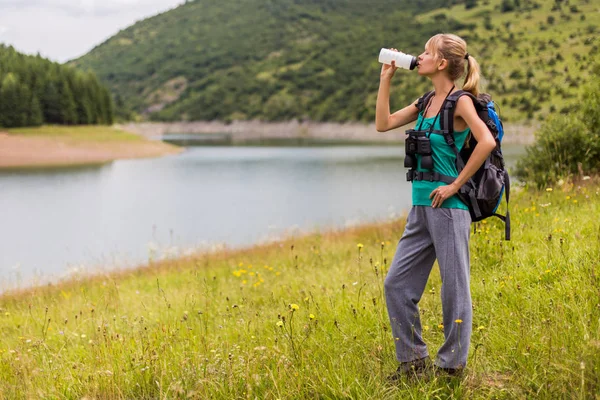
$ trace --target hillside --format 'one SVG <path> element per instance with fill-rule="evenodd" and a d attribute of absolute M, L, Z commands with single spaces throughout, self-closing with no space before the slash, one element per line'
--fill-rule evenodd
<path fill-rule="evenodd" d="M 598 51 L 596 27 L 600 18 L 599 6 L 590 0 L 561 1 L 501 0 L 434 1 L 284 0 L 224 0 L 218 3 L 196 0 L 127 28 L 71 64 L 93 70 L 113 91 L 119 111 L 128 108 L 157 120 L 239 120 L 250 119 L 273 120 L 306 119 L 317 121 L 373 121 L 380 66 L 377 61 L 379 47 L 394 47 L 419 55 L 426 40 L 436 32 L 457 32 L 469 40 L 471 54 L 478 58 L 490 83 L 488 89 L 499 103 L 505 120 L 543 119 L 550 111 L 568 112 L 575 102 L 579 87 L 586 82 L 593 55 Z M 392 96 L 392 107 L 399 107 L 413 100 L 427 88 L 427 81 L 413 73 L 399 71 Z"/>
<path fill-rule="evenodd" d="M 500 102 L 503 111 L 509 114 L 512 120 L 521 120 L 533 118 L 541 119 L 549 113 L 569 113 L 576 105 L 578 92 L 591 80 L 594 61 L 598 60 L 600 24 L 600 2 L 593 0 L 570 1 L 566 0 L 541 1 L 523 0 L 498 0 L 485 2 L 477 1 L 482 5 L 469 9 L 462 5 L 442 11 L 438 10 L 419 16 L 418 20 L 424 23 L 447 18 L 456 18 L 469 24 L 469 28 L 455 31 L 470 43 L 470 52 L 476 55 L 483 67 L 489 90 Z"/>

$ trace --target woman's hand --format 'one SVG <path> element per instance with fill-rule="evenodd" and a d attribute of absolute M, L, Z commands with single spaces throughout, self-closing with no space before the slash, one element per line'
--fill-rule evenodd
<path fill-rule="evenodd" d="M 459 187 L 452 183 L 452 184 L 441 186 L 433 190 L 429 196 L 432 201 L 432 207 L 435 208 L 441 207 L 444 201 L 453 196 L 459 191 Z"/>
<path fill-rule="evenodd" d="M 380 78 L 383 79 L 391 80 L 395 72 L 395 71 L 399 68 L 395 66 L 395 60 L 394 62 L 393 60 L 391 65 L 386 64 L 382 64 L 382 66 Z M 394 48 L 389 49 L 397 52 L 398 50 Z"/>

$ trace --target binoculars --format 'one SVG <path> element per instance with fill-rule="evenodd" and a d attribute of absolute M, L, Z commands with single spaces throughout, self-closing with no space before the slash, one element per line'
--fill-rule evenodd
<path fill-rule="evenodd" d="M 433 169 L 433 162 L 430 139 L 426 135 L 424 132 L 418 132 L 414 130 L 409 130 L 406 132 L 408 135 L 405 142 L 405 150 L 406 154 L 404 162 L 404 166 L 407 168 L 416 168 L 417 164 L 415 156 L 417 154 L 421 155 L 421 168 L 426 169 Z"/>

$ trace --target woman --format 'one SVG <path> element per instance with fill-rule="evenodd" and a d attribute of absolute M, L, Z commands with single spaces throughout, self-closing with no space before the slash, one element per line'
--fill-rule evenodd
<path fill-rule="evenodd" d="M 438 351 L 433 369 L 455 375 L 460 374 L 466 365 L 470 340 L 472 320 L 472 307 L 469 284 L 470 267 L 469 260 L 470 215 L 467 207 L 456 195 L 458 191 L 478 169 L 495 146 L 495 140 L 486 125 L 478 116 L 472 101 L 468 96 L 461 96 L 458 101 L 454 115 L 454 139 L 460 152 L 469 131 L 478 141 L 466 165 L 458 175 L 456 167 L 456 156 L 441 134 L 429 134 L 433 161 L 433 171 L 456 177 L 453 183 L 422 181 L 412 181 L 413 206 L 408 216 L 407 223 L 385 281 L 386 301 L 396 348 L 396 355 L 400 365 L 390 379 L 395 380 L 403 376 L 426 371 L 432 366 L 427 348 L 422 338 L 418 306 L 434 262 L 437 257 L 442 281 L 441 293 L 445 342 Z M 468 70 L 462 89 L 477 96 L 479 92 L 479 66 L 475 59 L 467 53 L 466 42 L 455 34 L 437 34 L 428 41 L 423 52 L 418 58 L 418 73 L 432 80 L 435 93 L 421 113 L 417 107 L 417 101 L 390 115 L 389 101 L 390 83 L 396 69 L 395 64 L 382 66 L 376 113 L 376 127 L 381 133 L 415 121 L 419 130 L 440 130 L 439 113 L 446 97 L 457 89 L 454 83 Z M 420 168 L 421 155 L 416 154 L 417 164 Z"/>

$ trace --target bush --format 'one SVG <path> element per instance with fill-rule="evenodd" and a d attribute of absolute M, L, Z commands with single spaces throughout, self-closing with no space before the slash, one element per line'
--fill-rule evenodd
<path fill-rule="evenodd" d="M 536 134 L 536 140 L 534 144 L 526 149 L 526 156 L 518 161 L 516 171 L 516 176 L 525 181 L 534 183 L 539 188 L 561 179 L 578 174 L 578 163 L 582 164 L 584 171 L 589 167 L 588 152 L 589 142 L 585 124 L 580 120 L 571 115 L 555 115 L 550 117 Z"/>

